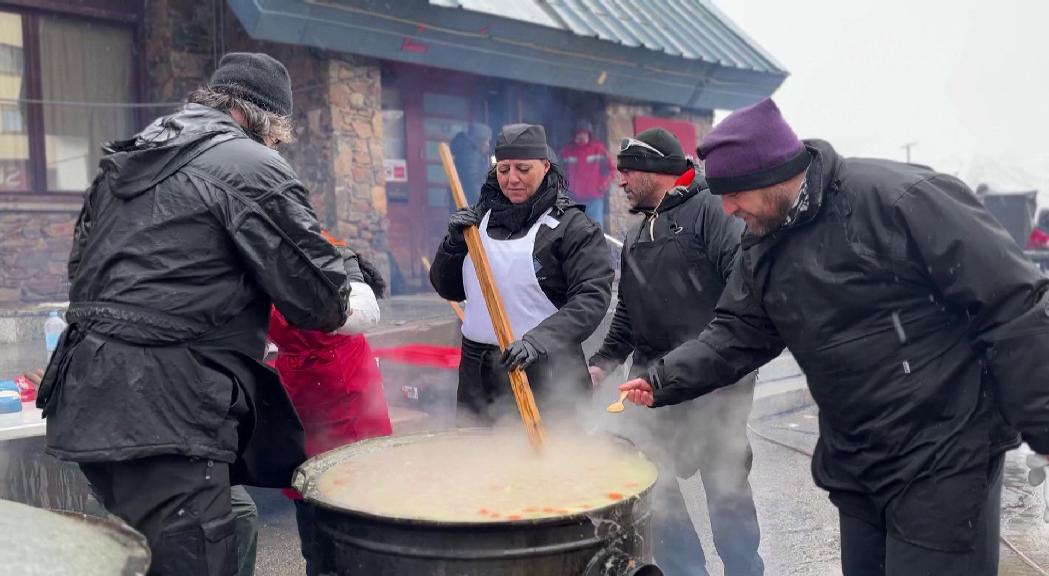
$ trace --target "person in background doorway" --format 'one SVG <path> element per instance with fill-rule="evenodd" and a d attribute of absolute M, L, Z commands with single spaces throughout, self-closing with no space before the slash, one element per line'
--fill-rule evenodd
<path fill-rule="evenodd" d="M 743 225 L 722 211 L 718 198 L 710 194 L 704 178 L 685 157 L 677 137 L 662 128 L 654 128 L 622 141 L 617 159 L 620 182 L 633 212 L 644 215 L 626 234 L 616 310 L 602 346 L 588 362 L 595 386 L 632 354 L 631 378 L 644 375 L 662 356 L 702 332 L 714 314 L 714 308 L 735 265 Z M 653 551 L 656 562 L 666 574 L 706 576 L 704 552 L 677 480 L 702 473 L 714 543 L 725 567 L 725 576 L 760 576 L 765 568 L 758 552 L 760 533 L 749 479 L 752 456 L 746 428 L 754 393 L 754 373 L 735 384 L 707 397 L 675 406 L 665 412 L 640 414 L 644 421 L 640 431 L 626 430 L 659 466 L 659 479 L 653 491 Z"/>
<path fill-rule="evenodd" d="M 358 259 L 362 276 L 352 279 L 348 320 L 334 334 L 293 328 L 275 307 L 271 312 L 269 339 L 278 349 L 275 367 L 304 425 L 307 458 L 359 440 L 392 434 L 392 427 L 384 394 L 382 377 L 363 331 L 379 322 L 379 310 L 376 298 L 384 293 L 385 282 L 376 268 L 369 262 L 352 253 L 345 243 L 325 233 L 326 237 L 349 257 Z M 306 562 L 306 576 L 315 576 L 325 573 L 314 533 L 314 508 L 291 489 L 285 492 L 294 501 L 302 554 Z"/>
<path fill-rule="evenodd" d="M 593 126 L 588 120 L 582 119 L 578 121 L 572 142 L 561 149 L 560 156 L 561 164 L 564 168 L 573 197 L 584 204 L 588 216 L 603 227 L 605 226 L 605 202 L 609 186 L 613 178 L 615 171 L 604 143 L 594 137 Z"/>
<path fill-rule="evenodd" d="M 450 147 L 458 175 L 470 206 L 476 204 L 480 190 L 486 179 L 491 166 L 491 149 L 490 144 L 492 132 L 489 127 L 481 123 L 471 123 L 466 130 L 457 134 L 450 143 Z M 455 206 L 450 204 L 453 212 Z"/>
<path fill-rule="evenodd" d="M 556 164 L 551 164 L 543 126 L 518 124 L 505 126 L 497 137 L 495 149 L 497 164 L 482 187 L 478 204 L 458 211 L 450 217 L 449 232 L 438 248 L 429 276 L 439 296 L 452 301 L 466 300 L 458 394 L 459 415 L 464 422 L 489 425 L 503 416 L 517 413 L 508 378 L 508 368 L 525 369 L 543 417 L 555 415 L 554 408 L 570 409 L 592 389 L 581 344 L 598 327 L 609 307 L 613 272 L 606 243 L 600 228 L 569 198 L 562 173 Z M 477 225 L 516 340 L 501 354 L 464 236 L 464 228 Z"/>
<path fill-rule="evenodd" d="M 1042 252 L 1049 251 L 1049 210 L 1044 209 L 1039 212 L 1038 217 L 1025 247 L 1026 250 L 1038 251 Z"/>

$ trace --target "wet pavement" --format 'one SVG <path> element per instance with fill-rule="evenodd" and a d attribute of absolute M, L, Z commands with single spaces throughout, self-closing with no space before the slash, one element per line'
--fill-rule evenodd
<path fill-rule="evenodd" d="M 751 440 L 755 455 L 752 483 L 763 533 L 761 550 L 769 575 L 840 576 L 836 511 L 821 491 L 815 487 L 809 474 L 809 457 L 770 442 L 752 433 Z M 1033 562 L 1049 572 L 1049 526 L 1040 519 L 1044 505 L 1040 491 L 1027 485 L 1023 451 L 1009 452 L 1007 457 L 1002 512 L 1002 535 Z M 756 433 L 811 453 L 817 439 L 816 408 L 809 408 L 752 422 Z M 1038 576 L 1042 573 L 1024 563 L 1016 553 L 1002 543 L 999 576 Z M 704 519 L 696 524 L 703 530 L 705 512 L 697 480 L 694 518 Z M 704 530 L 704 546 L 712 549 L 708 530 Z M 711 576 L 722 574 L 719 565 L 710 567 Z"/>

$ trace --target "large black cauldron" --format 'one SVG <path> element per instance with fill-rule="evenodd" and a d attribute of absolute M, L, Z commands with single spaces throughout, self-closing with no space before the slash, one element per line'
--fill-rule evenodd
<path fill-rule="evenodd" d="M 11 576 L 48 574 L 58 576 L 146 576 L 150 563 L 150 551 L 143 536 L 119 520 L 108 520 L 74 512 L 44 510 L 5 500 L 0 500 L 0 574 Z"/>
<path fill-rule="evenodd" d="M 343 576 L 457 576 L 462 575 L 509 576 L 646 576 L 662 574 L 650 562 L 650 486 L 635 496 L 589 512 L 550 518 L 481 523 L 411 520 L 379 516 L 339 507 L 323 499 L 315 488 L 315 483 L 326 470 L 363 452 L 453 435 L 466 436 L 486 433 L 471 430 L 372 439 L 318 455 L 296 470 L 293 484 L 316 508 L 315 529 L 321 550 L 321 573 Z M 626 442 L 610 437 L 609 442 Z"/>

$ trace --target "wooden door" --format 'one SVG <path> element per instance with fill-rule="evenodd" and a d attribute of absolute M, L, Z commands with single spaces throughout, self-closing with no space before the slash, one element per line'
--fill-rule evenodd
<path fill-rule="evenodd" d="M 451 203 L 449 188 L 440 160 L 438 146 L 439 142 L 449 142 L 472 121 L 478 121 L 477 84 L 446 72 L 416 67 L 406 67 L 399 70 L 396 85 L 403 114 L 404 148 L 407 182 L 387 186 L 389 214 L 389 244 L 406 292 L 423 292 L 431 289 L 421 262 L 422 256 L 431 259 L 445 234 Z"/>

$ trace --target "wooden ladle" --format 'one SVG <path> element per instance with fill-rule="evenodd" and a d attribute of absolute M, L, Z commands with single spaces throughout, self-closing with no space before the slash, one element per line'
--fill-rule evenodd
<path fill-rule="evenodd" d="M 623 391 L 620 396 L 618 401 L 611 404 L 605 409 L 611 413 L 619 413 L 625 411 L 625 406 L 624 401 L 630 392 L 627 391 Z"/>

